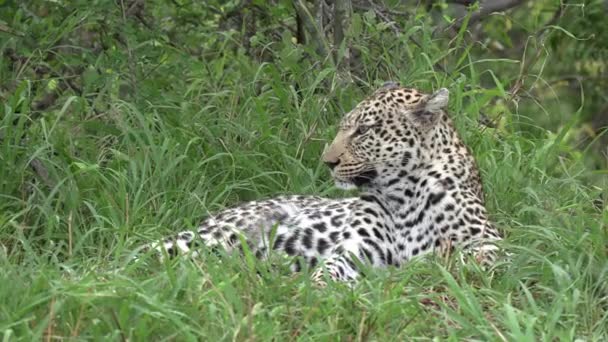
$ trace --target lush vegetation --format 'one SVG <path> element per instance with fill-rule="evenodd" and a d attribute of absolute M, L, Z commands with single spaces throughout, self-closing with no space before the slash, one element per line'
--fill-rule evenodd
<path fill-rule="evenodd" d="M 41 0 L 0 0 L 0 333 L 5 341 L 50 339 L 175 340 L 411 340 L 416 339 L 546 341 L 608 340 L 608 271 L 607 140 L 601 129 L 608 124 L 607 80 L 608 36 L 604 28 L 605 2 L 506 1 L 505 12 L 491 14 L 470 1 L 378 2 L 337 1 Z M 241 201 L 288 193 L 340 196 L 319 158 L 341 115 L 387 79 L 429 91 L 445 86 L 451 90 L 450 108 L 460 132 L 480 162 L 491 215 L 507 238 L 504 246 L 513 256 L 487 273 L 457 260 L 419 259 L 400 269 L 374 270 L 352 290 L 339 283 L 320 290 L 310 286 L 306 273 L 291 275 L 282 266 L 292 261 L 255 262 L 250 258 L 209 255 L 195 261 L 179 259 L 161 264 L 147 255 L 134 260 L 138 246 L 195 224 L 209 212 Z"/>

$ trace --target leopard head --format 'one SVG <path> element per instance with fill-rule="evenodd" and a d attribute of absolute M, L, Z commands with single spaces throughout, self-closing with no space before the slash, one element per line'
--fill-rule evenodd
<path fill-rule="evenodd" d="M 393 83 L 388 83 L 376 91 L 343 117 L 339 126 L 339 130 L 333 141 L 324 153 L 322 159 L 332 170 L 332 174 L 337 186 L 345 190 L 368 185 L 388 170 L 397 168 L 405 174 L 424 157 L 423 141 L 426 135 L 437 123 L 444 114 L 443 108 L 447 106 L 449 95 L 448 89 L 443 88 L 430 95 L 422 93 L 415 89 L 405 88 Z"/>

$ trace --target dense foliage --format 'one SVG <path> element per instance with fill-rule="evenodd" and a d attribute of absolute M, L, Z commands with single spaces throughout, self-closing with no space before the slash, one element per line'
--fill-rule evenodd
<path fill-rule="evenodd" d="M 241 1 L 139 0 L 0 0 L 0 325 L 4 340 L 74 339 L 343 340 L 479 339 L 484 340 L 608 340 L 608 141 L 602 130 L 608 125 L 608 35 L 603 21 L 608 5 L 602 0 L 580 2 L 487 0 L 480 6 L 472 1 L 363 1 L 245 0 Z M 192 228 L 209 212 L 237 202 L 290 192 L 340 196 L 319 158 L 341 115 L 386 79 L 429 91 L 445 86 L 451 90 L 450 110 L 462 135 L 479 161 L 492 217 L 507 237 L 504 246 L 513 256 L 488 273 L 455 260 L 420 259 L 399 270 L 373 271 L 354 290 L 337 283 L 324 290 L 311 287 L 306 274 L 290 275 L 282 266 L 292 261 L 280 259 L 254 263 L 251 258 L 209 255 L 195 262 L 180 259 L 162 264 L 146 256 L 134 259 L 138 246 L 184 228 Z M 484 5 L 505 5 L 493 12 L 484 11 Z"/>

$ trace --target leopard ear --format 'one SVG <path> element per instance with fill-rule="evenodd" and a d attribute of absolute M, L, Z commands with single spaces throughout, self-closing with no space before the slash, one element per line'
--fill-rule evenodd
<path fill-rule="evenodd" d="M 447 107 L 449 99 L 449 92 L 446 88 L 442 88 L 437 91 L 422 101 L 417 110 L 414 111 L 415 121 L 424 126 L 429 127 L 433 125 L 437 120 L 440 116 L 443 108 Z"/>
<path fill-rule="evenodd" d="M 431 95 L 429 97 L 425 102 L 424 106 L 424 110 L 428 112 L 435 113 L 439 112 L 439 111 L 447 106 L 449 99 L 449 92 L 447 88 L 442 88 L 437 91 Z"/>
<path fill-rule="evenodd" d="M 399 82 L 393 81 L 388 81 L 384 83 L 383 83 L 381 87 L 383 89 L 392 89 L 400 87 L 400 86 Z"/>

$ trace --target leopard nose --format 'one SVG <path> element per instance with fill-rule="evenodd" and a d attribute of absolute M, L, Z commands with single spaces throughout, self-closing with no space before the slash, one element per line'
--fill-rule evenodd
<path fill-rule="evenodd" d="M 338 164 L 339 166 L 340 161 L 338 160 L 325 160 L 324 162 L 332 171 Z"/>

